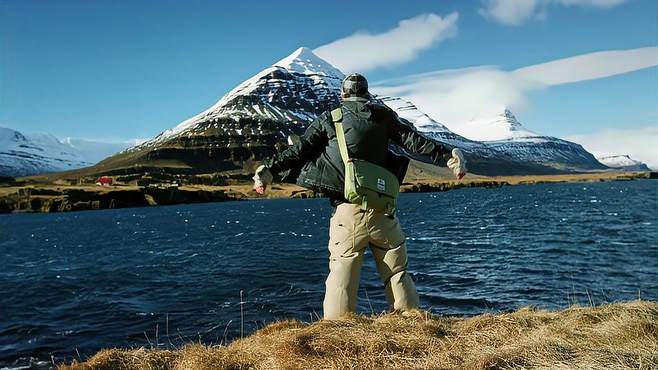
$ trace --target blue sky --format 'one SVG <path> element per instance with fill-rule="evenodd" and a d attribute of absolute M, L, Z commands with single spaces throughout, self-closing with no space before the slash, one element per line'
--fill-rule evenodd
<path fill-rule="evenodd" d="M 359 32 L 377 35 L 396 28 L 400 21 L 429 13 L 444 19 L 455 13 L 457 17 L 451 35 L 420 48 L 409 60 L 390 66 L 369 68 L 363 71 L 372 83 L 426 72 L 484 66 L 506 71 L 598 51 L 643 48 L 657 45 L 656 1 L 647 0 L 527 0 L 535 7 L 526 11 L 505 7 L 510 0 L 456 1 L 303 2 L 223 1 L 61 1 L 0 0 L 0 125 L 27 132 L 44 131 L 63 137 L 68 136 L 108 140 L 151 137 L 210 106 L 235 85 L 302 46 L 316 48 Z M 560 137 L 593 133 L 606 128 L 628 129 L 657 124 L 658 79 L 655 66 L 628 73 L 524 91 L 525 102 L 517 109 L 517 116 L 529 129 Z M 373 53 L 384 52 L 388 44 Z"/>

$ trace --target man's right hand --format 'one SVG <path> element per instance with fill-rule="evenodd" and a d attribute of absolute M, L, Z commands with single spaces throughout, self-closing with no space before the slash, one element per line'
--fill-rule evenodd
<path fill-rule="evenodd" d="M 453 172 L 456 177 L 461 180 L 467 173 L 466 162 L 462 152 L 459 148 L 454 148 L 452 151 L 452 157 L 447 161 L 447 165 Z"/>
<path fill-rule="evenodd" d="M 253 177 L 254 183 L 253 189 L 259 194 L 264 194 L 266 190 L 268 185 L 272 183 L 273 176 L 267 167 L 261 164 L 257 169 Z"/>

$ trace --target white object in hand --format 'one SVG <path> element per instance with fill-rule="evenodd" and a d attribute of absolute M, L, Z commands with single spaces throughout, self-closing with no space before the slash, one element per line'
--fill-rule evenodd
<path fill-rule="evenodd" d="M 463 155 L 463 152 L 458 148 L 454 148 L 452 151 L 452 157 L 447 161 L 447 165 L 453 172 L 455 176 L 459 179 L 463 178 L 467 171 L 466 165 L 466 161 Z"/>
<path fill-rule="evenodd" d="M 254 189 L 260 194 L 264 193 L 268 185 L 272 183 L 273 176 L 267 167 L 261 164 L 257 169 L 253 177 L 254 183 Z"/>

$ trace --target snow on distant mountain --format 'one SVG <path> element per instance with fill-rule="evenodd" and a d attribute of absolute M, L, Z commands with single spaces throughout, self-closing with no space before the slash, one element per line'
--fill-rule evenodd
<path fill-rule="evenodd" d="M 437 122 L 426 114 L 417 109 L 412 103 L 400 98 L 381 97 L 382 101 L 395 110 L 399 116 L 414 123 L 418 130 L 440 141 L 465 149 L 469 155 L 471 161 L 483 158 L 488 158 L 489 162 L 481 163 L 480 170 L 491 171 L 485 168 L 492 159 L 501 160 L 508 163 L 521 161 L 528 165 L 536 164 L 562 170 L 604 169 L 605 167 L 598 163 L 592 154 L 583 149 L 580 145 L 553 137 L 542 136 L 527 129 L 520 123 L 509 109 L 505 109 L 499 114 L 489 119 L 480 118 L 471 122 L 469 128 L 471 139 L 450 131 L 446 125 Z M 471 140 L 476 137 L 480 140 Z"/>
<path fill-rule="evenodd" d="M 25 135 L 17 131 L 7 128 L 0 128 L 0 175 L 9 176 L 24 176 L 48 172 L 54 172 L 78 168 L 91 165 L 89 162 L 85 162 L 73 148 L 61 142 L 52 135 L 44 134 L 35 134 Z"/>
<path fill-rule="evenodd" d="M 243 118 L 267 119 L 295 124 L 311 122 L 319 113 L 339 103 L 341 81 L 344 77 L 343 73 L 317 56 L 309 48 L 301 47 L 288 56 L 243 82 L 225 95 L 214 105 L 205 111 L 181 123 L 172 129 L 167 130 L 141 146 L 150 146 L 194 128 L 198 124 L 224 118 L 239 120 Z"/>
<path fill-rule="evenodd" d="M 378 99 L 396 112 L 398 116 L 412 123 L 418 130 L 426 135 L 451 145 L 477 152 L 486 151 L 490 151 L 483 143 L 468 139 L 451 131 L 444 125 L 440 123 L 421 111 L 411 102 L 401 98 L 384 96 L 377 96 Z"/>
<path fill-rule="evenodd" d="M 342 72 L 316 55 L 309 48 L 301 47 L 285 58 L 275 63 L 242 83 L 225 95 L 214 105 L 205 111 L 158 135 L 151 141 L 146 142 L 141 146 L 148 146 L 175 136 L 193 128 L 198 124 L 220 118 L 231 118 L 237 120 L 241 118 L 259 118 L 290 121 L 296 123 L 307 124 L 324 111 L 339 105 L 341 83 L 345 76 Z M 446 127 L 419 110 L 411 102 L 395 97 L 377 97 L 384 103 L 393 109 L 402 117 L 410 121 L 421 131 L 434 134 L 444 134 L 442 138 L 451 138 L 455 143 L 474 142 L 454 134 Z"/>
<path fill-rule="evenodd" d="M 613 155 L 609 156 L 602 156 L 597 158 L 600 162 L 609 167 L 616 169 L 630 171 L 650 171 L 650 169 L 645 163 L 633 159 L 628 155 Z"/>
<path fill-rule="evenodd" d="M 315 54 L 309 48 L 301 47 L 286 57 L 248 79 L 226 94 L 215 104 L 205 111 L 160 134 L 153 139 L 138 146 L 142 148 L 152 146 L 185 133 L 189 135 L 201 134 L 207 127 L 209 122 L 216 122 L 210 125 L 218 129 L 217 119 L 228 118 L 238 121 L 242 119 L 268 119 L 287 122 L 302 129 L 322 112 L 338 105 L 340 101 L 340 87 L 345 75 L 339 70 Z M 455 134 L 443 125 L 417 109 L 411 102 L 395 97 L 377 97 L 384 103 L 396 111 L 399 115 L 412 123 L 421 131 L 433 137 L 461 147 L 467 146 L 474 147 L 483 145 Z M 242 130 L 238 129 L 233 132 L 239 135 L 243 134 Z"/>
<path fill-rule="evenodd" d="M 152 149 L 148 156 L 149 161 L 160 160 L 171 160 L 174 155 L 171 151 L 176 150 L 179 156 L 186 156 L 172 147 L 204 145 L 213 149 L 208 155 L 234 158 L 246 155 L 238 150 L 240 145 L 254 155 L 261 152 L 263 142 L 271 142 L 272 138 L 266 138 L 268 129 L 263 129 L 263 123 L 255 124 L 251 121 L 271 120 L 279 123 L 277 139 L 285 138 L 290 134 L 300 134 L 310 122 L 321 113 L 338 105 L 340 101 L 340 85 L 346 75 L 313 53 L 310 49 L 303 47 L 238 85 L 207 110 L 127 152 Z M 412 103 L 396 97 L 376 97 L 429 136 L 452 145 L 470 149 L 479 155 L 492 156 L 492 151 L 479 143 L 455 134 L 443 125 L 417 109 Z"/>
<path fill-rule="evenodd" d="M 378 96 L 379 100 L 397 112 L 399 116 L 412 122 L 419 131 L 436 133 L 441 132 L 451 132 L 446 126 L 436 121 L 421 111 L 411 102 L 398 97 Z"/>
<path fill-rule="evenodd" d="M 44 173 L 70 170 L 90 166 L 109 155 L 114 154 L 130 146 L 131 142 L 115 143 L 106 143 L 72 138 L 68 138 L 61 141 L 51 134 L 37 133 L 25 134 L 12 129 L 0 127 L 0 176 L 26 176 Z"/>
<path fill-rule="evenodd" d="M 491 117 L 485 117 L 473 120 L 459 127 L 458 133 L 473 140 L 484 141 L 513 140 L 527 140 L 539 138 L 541 135 L 527 129 L 520 123 L 509 109 L 503 108 L 501 112 Z"/>
<path fill-rule="evenodd" d="M 303 47 L 243 82 L 223 96 L 216 104 L 199 114 L 162 133 L 151 140 L 98 163 L 97 170 L 104 173 L 125 173 L 139 171 L 149 171 L 166 167 L 175 172 L 207 172 L 242 169 L 246 162 L 260 160 L 273 154 L 289 134 L 301 134 L 311 121 L 321 113 L 337 106 L 340 101 L 340 85 L 345 74 Z M 606 168 L 579 145 L 547 136 L 542 136 L 524 128 L 508 109 L 496 117 L 471 122 L 472 131 L 480 134 L 477 140 L 460 135 L 421 111 L 411 102 L 395 97 L 376 97 L 397 112 L 399 116 L 413 124 L 427 136 L 465 149 L 471 167 L 483 174 L 550 173 L 565 171 L 577 171 Z"/>
<path fill-rule="evenodd" d="M 499 113 L 489 118 L 481 117 L 459 127 L 459 132 L 469 138 L 478 141 L 499 152 L 506 153 L 516 160 L 526 162 L 546 165 L 559 170 L 601 170 L 607 168 L 597 161 L 595 157 L 579 144 L 549 136 L 541 135 L 530 130 L 523 126 L 509 109 L 503 108 Z"/>

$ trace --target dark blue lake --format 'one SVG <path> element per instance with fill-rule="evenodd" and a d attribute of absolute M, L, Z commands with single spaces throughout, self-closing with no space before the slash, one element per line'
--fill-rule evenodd
<path fill-rule="evenodd" d="M 240 294 L 242 290 L 245 335 L 276 319 L 295 318 L 308 321 L 320 318 L 325 279 L 328 269 L 326 244 L 331 207 L 326 199 L 268 200 L 49 214 L 0 215 L 0 368 L 27 365 L 47 367 L 51 362 L 89 356 L 101 348 L 134 346 L 161 347 L 178 346 L 187 341 L 221 343 L 240 336 Z M 407 236 L 410 266 L 424 308 L 440 314 L 465 315 L 510 310 L 529 304 L 557 310 L 575 302 L 583 305 L 634 299 L 658 299 L 658 181 L 638 181 L 556 184 L 454 190 L 442 193 L 402 194 L 398 214 Z M 369 252 L 362 276 L 359 310 L 366 313 L 385 310 L 385 298 Z"/>

